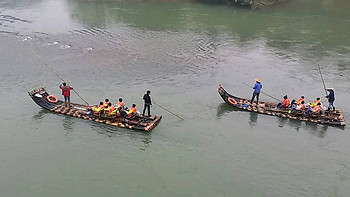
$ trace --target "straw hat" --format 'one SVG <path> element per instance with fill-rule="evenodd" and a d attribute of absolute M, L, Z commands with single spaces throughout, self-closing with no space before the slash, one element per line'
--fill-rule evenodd
<path fill-rule="evenodd" d="M 261 83 L 260 78 L 256 78 L 255 81 L 260 83 L 260 81 Z"/>

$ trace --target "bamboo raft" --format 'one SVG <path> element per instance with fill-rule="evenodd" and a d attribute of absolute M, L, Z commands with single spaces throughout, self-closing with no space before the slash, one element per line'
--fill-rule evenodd
<path fill-rule="evenodd" d="M 329 125 L 342 126 L 346 126 L 343 113 L 341 110 L 331 111 L 326 111 L 322 113 L 318 114 L 313 114 L 315 113 L 308 114 L 304 112 L 293 112 L 289 113 L 290 108 L 280 109 L 275 109 L 277 103 L 266 102 L 260 101 L 257 105 L 256 103 L 252 104 L 250 103 L 250 99 L 246 99 L 234 96 L 226 92 L 224 88 L 219 84 L 218 93 L 226 103 L 234 107 L 245 111 L 249 111 L 268 115 L 275 116 L 297 120 Z"/>
<path fill-rule="evenodd" d="M 91 106 L 74 103 L 66 103 L 60 100 L 55 103 L 50 102 L 48 99 L 49 95 L 44 88 L 40 88 L 29 92 L 29 96 L 33 99 L 36 104 L 45 109 L 49 110 L 53 112 L 80 118 L 105 124 L 134 130 L 149 131 L 153 129 L 161 120 L 162 116 L 155 116 L 145 117 L 136 115 L 131 118 L 101 115 L 102 114 L 94 115 L 96 114 L 88 115 L 89 109 Z"/>

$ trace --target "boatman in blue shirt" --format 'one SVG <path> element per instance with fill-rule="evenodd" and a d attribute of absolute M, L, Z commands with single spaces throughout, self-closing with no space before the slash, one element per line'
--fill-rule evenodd
<path fill-rule="evenodd" d="M 256 81 L 256 82 L 253 88 L 254 90 L 253 95 L 251 100 L 251 104 L 253 104 L 253 101 L 256 96 L 257 100 L 257 104 L 259 101 L 259 95 L 262 88 L 262 86 L 261 82 L 259 78 L 258 78 L 254 80 Z"/>

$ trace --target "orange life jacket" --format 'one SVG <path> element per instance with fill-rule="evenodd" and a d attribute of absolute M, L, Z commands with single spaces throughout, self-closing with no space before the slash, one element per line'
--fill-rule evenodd
<path fill-rule="evenodd" d="M 321 111 L 322 107 L 321 105 L 317 105 L 312 108 L 313 112 L 318 113 Z"/>
<path fill-rule="evenodd" d="M 134 107 L 130 108 L 130 109 L 127 113 L 130 118 L 131 116 L 132 115 L 137 111 L 136 108 L 137 107 Z"/>
<path fill-rule="evenodd" d="M 312 107 L 319 105 L 317 104 L 321 102 L 320 100 L 315 100 L 312 105 Z"/>
<path fill-rule="evenodd" d="M 104 107 L 103 105 L 98 105 L 97 107 L 93 107 L 93 109 L 94 113 L 98 114 Z"/>
<path fill-rule="evenodd" d="M 297 110 L 300 110 L 301 111 L 305 109 L 305 104 L 301 104 L 297 106 Z"/>
<path fill-rule="evenodd" d="M 297 105 L 300 105 L 302 101 L 304 101 L 303 97 L 302 99 L 301 97 L 299 100 L 298 98 Z"/>
<path fill-rule="evenodd" d="M 109 114 L 113 114 L 114 110 L 115 112 L 115 107 L 113 105 L 110 107 Z"/>
<path fill-rule="evenodd" d="M 104 108 L 104 113 L 106 113 L 110 111 L 111 107 L 108 106 Z"/>
<path fill-rule="evenodd" d="M 119 103 L 115 106 L 120 110 L 123 109 L 124 104 L 123 101 L 121 102 L 117 102 Z"/>
<path fill-rule="evenodd" d="M 290 104 L 290 102 L 288 98 L 286 100 L 285 98 L 282 102 L 282 106 L 284 107 L 288 107 Z"/>

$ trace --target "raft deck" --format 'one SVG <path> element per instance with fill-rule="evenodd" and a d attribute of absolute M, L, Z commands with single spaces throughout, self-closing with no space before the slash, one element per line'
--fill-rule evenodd
<path fill-rule="evenodd" d="M 126 128 L 134 130 L 149 131 L 153 129 L 161 120 L 162 116 L 155 116 L 145 117 L 136 115 L 131 118 L 111 116 L 100 114 L 95 115 L 95 114 L 90 115 L 88 114 L 90 106 L 74 103 L 66 103 L 60 100 L 55 103 L 50 102 L 47 98 L 49 95 L 44 88 L 40 88 L 29 92 L 29 96 L 33 99 L 36 104 L 45 109 L 49 110 L 53 112 L 75 117 L 106 124 L 123 128 Z"/>
<path fill-rule="evenodd" d="M 253 102 L 253 104 L 250 103 L 250 99 L 241 98 L 230 94 L 219 84 L 218 93 L 226 103 L 234 107 L 245 111 L 249 111 L 268 115 L 275 116 L 297 120 L 329 125 L 342 126 L 346 126 L 344 116 L 342 110 L 328 111 L 323 112 L 318 114 L 313 113 L 307 114 L 305 111 L 301 112 L 289 112 L 290 108 L 276 109 L 277 103 L 273 103 L 269 102 L 259 101 L 259 103 Z"/>

